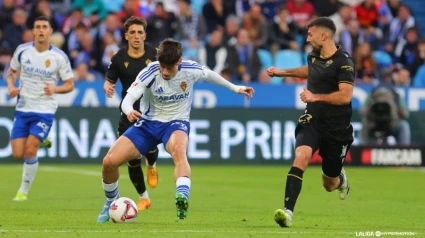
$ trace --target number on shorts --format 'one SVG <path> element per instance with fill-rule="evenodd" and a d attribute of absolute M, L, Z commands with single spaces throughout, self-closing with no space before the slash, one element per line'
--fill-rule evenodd
<path fill-rule="evenodd" d="M 136 127 L 140 127 L 144 121 L 143 119 L 139 119 L 134 125 Z"/>

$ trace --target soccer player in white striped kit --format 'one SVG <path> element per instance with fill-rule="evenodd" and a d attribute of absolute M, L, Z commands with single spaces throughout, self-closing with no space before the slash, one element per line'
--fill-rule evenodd
<path fill-rule="evenodd" d="M 61 50 L 55 47 L 50 44 L 50 36 L 53 31 L 48 19 L 44 16 L 40 16 L 35 20 L 33 31 L 35 41 L 19 45 L 13 55 L 7 75 L 7 84 L 10 98 L 18 97 L 17 102 L 13 127 L 11 134 L 11 138 L 12 152 L 15 159 L 24 159 L 23 172 L 21 185 L 13 201 L 23 201 L 27 200 L 27 196 L 38 168 L 38 163 L 37 152 L 41 144 L 47 137 L 52 125 L 57 107 L 57 103 L 55 98 L 55 94 L 68 93 L 74 89 L 73 74 L 69 60 L 66 54 Z M 20 69 L 20 78 L 19 87 L 15 87 L 16 74 Z M 63 85 L 56 86 L 60 78 L 64 81 Z"/>
<path fill-rule="evenodd" d="M 104 191 L 107 199 L 98 217 L 98 222 L 107 222 L 109 218 L 108 210 L 111 202 L 119 197 L 118 187 L 119 167 L 124 164 L 130 159 L 139 158 L 140 154 L 144 155 L 158 144 L 163 143 L 166 149 L 172 156 L 175 167 L 174 177 L 176 182 L 176 189 L 175 202 L 177 209 L 177 217 L 184 220 L 187 215 L 191 182 L 191 170 L 187 158 L 188 137 L 190 130 L 189 120 L 193 95 L 193 86 L 199 80 L 204 80 L 227 88 L 236 93 L 246 95 L 248 99 L 252 98 L 254 91 L 253 87 L 238 86 L 229 82 L 216 73 L 204 67 L 193 61 L 182 60 L 182 44 L 172 39 L 166 39 L 160 44 L 157 55 L 158 61 L 153 62 L 140 72 L 133 84 L 128 90 L 121 107 L 123 111 L 131 122 L 136 121 L 115 143 L 110 149 L 104 159 L 102 170 Z M 145 103 L 142 113 L 133 109 L 133 103 L 143 95 Z"/>

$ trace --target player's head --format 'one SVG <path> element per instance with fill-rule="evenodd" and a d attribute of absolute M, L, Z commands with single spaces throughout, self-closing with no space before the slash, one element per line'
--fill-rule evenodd
<path fill-rule="evenodd" d="M 33 31 L 35 42 L 40 43 L 49 42 L 50 37 L 53 31 L 53 29 L 52 29 L 48 18 L 44 16 L 40 16 L 35 19 L 33 27 Z"/>
<path fill-rule="evenodd" d="M 181 43 L 170 38 L 163 40 L 159 46 L 157 53 L 157 58 L 159 62 L 160 66 L 160 70 L 163 78 L 166 80 L 173 78 L 177 73 L 179 65 L 182 60 L 182 55 L 183 49 Z"/>
<path fill-rule="evenodd" d="M 124 25 L 125 35 L 125 39 L 128 40 L 128 44 L 130 48 L 138 49 L 138 48 L 142 46 L 144 41 L 146 38 L 146 30 L 147 24 L 145 19 L 138 17 L 132 16 L 125 21 Z"/>
<path fill-rule="evenodd" d="M 320 51 L 322 48 L 323 44 L 330 41 L 333 42 L 333 35 L 334 37 L 336 31 L 336 27 L 334 23 L 330 18 L 326 17 L 318 17 L 310 22 L 307 26 L 308 33 L 307 38 L 307 42 L 309 42 L 312 46 L 314 51 Z"/>

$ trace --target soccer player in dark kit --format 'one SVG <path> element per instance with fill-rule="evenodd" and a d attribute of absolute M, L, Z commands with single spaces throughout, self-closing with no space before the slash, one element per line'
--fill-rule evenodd
<path fill-rule="evenodd" d="M 296 77 L 308 78 L 307 85 L 300 95 L 300 99 L 307 104 L 304 114 L 299 118 L 297 127 L 295 131 L 296 142 L 295 149 L 295 159 L 287 177 L 284 203 L 286 207 L 275 211 L 274 220 L 282 227 L 291 227 L 295 203 L 301 191 L 303 175 L 313 154 L 318 150 L 322 160 L 322 179 L 325 190 L 329 192 L 338 190 L 339 198 L 343 200 L 347 198 L 350 188 L 343 166 L 347 151 L 353 141 L 353 129 L 350 122 L 352 113 L 351 101 L 353 92 L 354 72 L 353 60 L 350 55 L 342 51 L 341 47 L 335 45 L 333 38 L 336 28 L 332 20 L 326 17 L 319 17 L 309 23 L 307 27 L 308 31 L 307 41 L 312 45 L 313 50 L 308 56 L 308 65 L 295 69 L 281 70 L 271 66 L 267 71 L 269 76 Z"/>
<path fill-rule="evenodd" d="M 139 73 L 150 63 L 156 60 L 156 49 L 144 43 L 146 36 L 146 32 L 147 22 L 142 18 L 133 16 L 126 20 L 124 25 L 125 33 L 125 37 L 128 42 L 128 46 L 120 49 L 112 58 L 106 74 L 106 80 L 104 84 L 104 89 L 108 97 L 112 97 L 115 91 L 115 85 L 119 77 L 123 87 L 121 94 L 123 99 L 126 95 L 128 89 L 134 81 Z M 129 176 L 139 195 L 138 208 L 140 210 L 148 209 L 151 204 L 144 180 L 144 176 L 141 167 L 142 158 L 128 162 Z M 146 155 L 147 161 L 147 176 L 149 187 L 156 188 L 158 181 L 158 177 L 155 164 L 158 157 L 158 149 L 155 148 Z M 118 136 L 121 136 L 133 123 L 129 122 L 126 115 L 121 112 L 121 115 L 118 127 Z M 140 110 L 140 103 L 144 103 L 143 97 L 134 104 L 134 110 Z"/>

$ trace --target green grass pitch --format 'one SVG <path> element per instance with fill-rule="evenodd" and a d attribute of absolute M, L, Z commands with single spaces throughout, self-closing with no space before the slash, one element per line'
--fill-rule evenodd
<path fill-rule="evenodd" d="M 292 228 L 281 228 L 272 220 L 275 209 L 283 207 L 284 192 L 286 177 L 289 167 L 281 166 L 192 166 L 193 177 L 188 219 L 177 221 L 174 202 L 175 186 L 173 178 L 174 166 L 159 164 L 158 169 L 160 181 L 157 188 L 148 190 L 153 204 L 149 210 L 141 212 L 135 223 L 129 224 L 97 224 L 96 219 L 105 199 L 101 184 L 101 165 L 48 165 L 42 161 L 28 200 L 24 202 L 12 202 L 20 183 L 22 170 L 22 165 L 0 165 L 1 184 L 0 189 L 0 237 L 149 237 L 235 237 L 355 237 L 363 232 L 415 232 L 414 237 L 425 237 L 425 173 L 424 169 L 392 168 L 369 168 L 349 167 L 345 168 L 351 185 L 350 195 L 346 201 L 340 201 L 336 192 L 329 193 L 324 190 L 321 183 L 321 167 L 311 167 L 305 172 L 302 192 L 296 205 Z M 126 167 L 121 167 L 120 194 L 137 201 L 137 195 L 128 178 Z"/>

